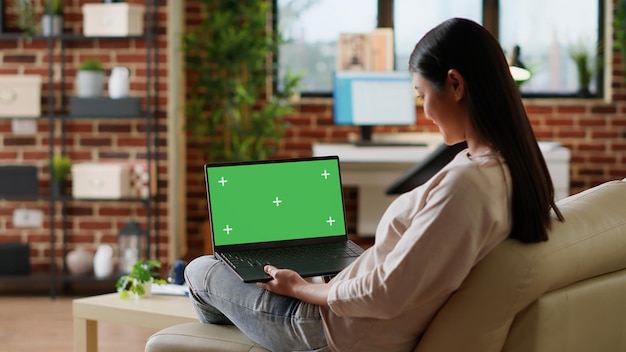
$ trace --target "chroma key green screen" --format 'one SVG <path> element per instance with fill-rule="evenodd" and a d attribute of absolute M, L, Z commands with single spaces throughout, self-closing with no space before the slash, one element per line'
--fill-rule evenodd
<path fill-rule="evenodd" d="M 231 165 L 207 165 L 205 169 L 212 226 L 215 245 L 226 245 L 344 235 L 345 227 L 344 209 L 338 163 L 338 159 L 318 159 L 314 158 Z"/>

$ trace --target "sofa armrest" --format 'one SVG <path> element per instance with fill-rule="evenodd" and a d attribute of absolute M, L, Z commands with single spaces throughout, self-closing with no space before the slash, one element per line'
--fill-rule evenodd
<path fill-rule="evenodd" d="M 517 315 L 510 329 L 503 351 L 510 352 L 535 352 L 622 351 L 626 350 L 626 280 L 626 269 L 591 278 L 546 294 L 541 297 Z"/>

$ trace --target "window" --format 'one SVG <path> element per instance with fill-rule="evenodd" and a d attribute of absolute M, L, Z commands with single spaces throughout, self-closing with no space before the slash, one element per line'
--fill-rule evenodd
<path fill-rule="evenodd" d="M 406 69 L 409 56 L 415 44 L 430 28 L 451 17 L 465 17 L 481 23 L 498 37 L 504 51 L 510 56 L 515 46 L 520 46 L 520 59 L 533 73 L 531 79 L 521 85 L 520 90 L 524 96 L 575 96 L 578 92 L 578 71 L 569 53 L 573 49 L 583 49 L 589 53 L 593 73 L 590 89 L 592 95 L 600 95 L 602 91 L 602 72 L 595 54 L 603 35 L 602 30 L 603 1 L 573 0 L 454 0 L 444 1 L 404 0 L 274 0 L 278 28 L 287 42 L 280 47 L 277 57 L 278 74 L 281 78 L 288 69 L 302 74 L 301 93 L 305 96 L 330 96 L 332 89 L 332 75 L 336 62 L 337 40 L 340 33 L 360 33 L 371 32 L 376 26 L 390 26 L 394 27 L 395 66 L 398 71 Z"/>
<path fill-rule="evenodd" d="M 426 32 L 446 19 L 453 17 L 464 17 L 482 24 L 482 0 L 464 0 L 430 1 L 426 7 L 423 1 L 399 0 L 395 0 L 394 5 L 393 14 L 395 47 L 396 69 L 401 70 L 408 69 L 408 59 L 416 43 Z"/>
<path fill-rule="evenodd" d="M 336 64 L 336 45 L 339 33 L 361 33 L 370 31 L 377 26 L 377 0 L 277 0 L 277 18 L 279 30 L 286 42 L 280 47 L 278 55 L 278 63 L 279 77 L 284 76 L 287 67 L 295 73 L 303 74 L 300 84 L 301 93 L 329 93 L 332 89 L 332 73 Z"/>
<path fill-rule="evenodd" d="M 575 95 L 578 90 L 578 75 L 576 66 L 570 55 L 571 50 L 582 50 L 590 54 L 590 65 L 597 67 L 596 58 L 593 54 L 598 49 L 598 38 L 601 38 L 601 28 L 599 18 L 600 10 L 598 2 L 588 1 L 576 1 L 574 5 L 572 0 L 528 0 L 522 1 L 500 0 L 499 25 L 499 40 L 505 51 L 511 52 L 515 45 L 520 45 L 522 62 L 534 75 L 520 87 L 522 93 L 528 95 L 555 95 L 571 93 Z M 598 94 L 598 79 L 591 81 L 590 92 Z M 596 78 L 599 72 L 595 72 Z"/>

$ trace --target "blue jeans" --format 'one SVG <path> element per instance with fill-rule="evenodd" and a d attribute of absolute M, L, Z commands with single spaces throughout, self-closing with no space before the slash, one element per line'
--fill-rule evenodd
<path fill-rule="evenodd" d="M 227 267 L 212 256 L 203 256 L 193 260 L 185 269 L 185 277 L 190 289 L 190 297 L 201 322 L 217 324 L 234 324 L 253 341 L 272 351 L 329 351 L 318 306 L 306 303 L 293 298 L 274 294 L 259 288 L 253 283 L 245 283 Z"/>

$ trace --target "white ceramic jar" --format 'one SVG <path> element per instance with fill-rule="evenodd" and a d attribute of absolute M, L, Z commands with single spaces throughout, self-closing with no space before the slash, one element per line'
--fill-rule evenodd
<path fill-rule="evenodd" d="M 112 68 L 108 83 L 108 89 L 109 97 L 113 99 L 117 99 L 121 98 L 128 97 L 129 93 L 129 80 L 130 72 L 128 68 L 123 66 L 118 66 Z"/>
<path fill-rule="evenodd" d="M 93 268 L 95 277 L 100 278 L 105 278 L 111 276 L 113 273 L 114 264 L 113 263 L 113 249 L 110 245 L 106 244 L 101 244 L 98 248 L 94 257 L 93 264 Z"/>

